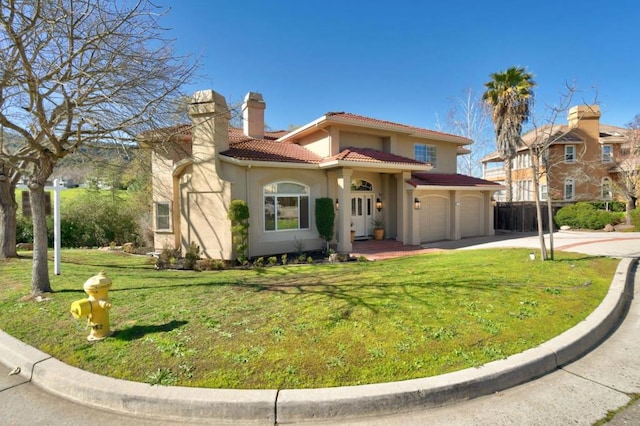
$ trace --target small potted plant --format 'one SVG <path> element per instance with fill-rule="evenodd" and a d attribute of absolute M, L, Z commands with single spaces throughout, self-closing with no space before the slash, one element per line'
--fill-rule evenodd
<path fill-rule="evenodd" d="M 384 220 L 382 216 L 377 216 L 372 220 L 372 224 L 374 228 L 373 233 L 374 239 L 376 240 L 380 240 L 384 239 Z"/>
<path fill-rule="evenodd" d="M 355 235 L 356 233 L 354 223 L 355 222 L 351 221 L 350 226 L 350 241 L 352 244 L 355 240 Z"/>

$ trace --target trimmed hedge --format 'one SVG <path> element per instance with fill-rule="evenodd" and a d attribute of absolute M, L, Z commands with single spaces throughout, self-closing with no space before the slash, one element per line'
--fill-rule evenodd
<path fill-rule="evenodd" d="M 602 229 L 608 224 L 614 224 L 618 222 L 618 217 L 615 213 L 603 210 L 599 210 L 590 203 L 580 202 L 573 205 L 565 206 L 558 211 L 554 218 L 554 222 L 558 227 L 566 225 L 572 228 L 598 230 Z"/>

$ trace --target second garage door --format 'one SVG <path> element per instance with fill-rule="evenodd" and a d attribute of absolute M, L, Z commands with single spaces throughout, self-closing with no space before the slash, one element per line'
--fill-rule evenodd
<path fill-rule="evenodd" d="M 483 205 L 482 198 L 475 196 L 462 196 L 460 199 L 460 218 L 461 224 L 460 229 L 462 238 L 477 236 L 480 236 L 484 234 L 483 229 L 483 225 L 484 221 L 482 205 Z"/>

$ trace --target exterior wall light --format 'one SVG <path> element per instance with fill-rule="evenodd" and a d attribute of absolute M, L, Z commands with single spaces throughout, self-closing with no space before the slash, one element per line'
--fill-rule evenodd
<path fill-rule="evenodd" d="M 380 212 L 382 210 L 383 206 L 383 204 L 380 198 L 378 197 L 376 200 L 375 206 L 378 212 Z"/>
<path fill-rule="evenodd" d="M 335 209 L 338 210 L 339 210 L 339 200 L 337 197 L 335 200 Z"/>
<path fill-rule="evenodd" d="M 414 209 L 416 210 L 420 210 L 421 208 L 421 202 L 417 197 L 415 198 L 414 199 Z"/>

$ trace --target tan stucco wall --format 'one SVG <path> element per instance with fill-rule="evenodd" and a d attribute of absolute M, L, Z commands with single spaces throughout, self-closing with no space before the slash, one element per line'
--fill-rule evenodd
<path fill-rule="evenodd" d="M 340 131 L 340 150 L 350 147 L 363 148 L 367 148 L 377 150 L 383 150 L 383 141 L 382 137 L 375 135 L 361 133 L 357 133 L 346 131 Z"/>
<path fill-rule="evenodd" d="M 310 151 L 323 158 L 333 155 L 331 152 L 330 135 L 330 131 L 319 130 L 318 131 L 304 137 L 299 140 L 298 144 L 304 147 Z"/>
<path fill-rule="evenodd" d="M 284 169 L 253 167 L 247 171 L 248 177 L 248 204 L 251 220 L 249 250 L 250 257 L 273 254 L 296 252 L 296 240 L 304 244 L 304 250 L 308 251 L 321 249 L 323 240 L 319 238 L 315 223 L 315 199 L 319 197 L 327 197 L 327 177 L 324 171 L 297 169 Z M 310 230 L 265 231 L 264 216 L 264 200 L 263 187 L 267 184 L 276 182 L 295 182 L 309 187 L 309 198 Z"/>
<path fill-rule="evenodd" d="M 177 206 L 173 197 L 173 179 L 172 175 L 173 165 L 173 160 L 156 152 L 152 152 L 152 198 L 154 203 L 153 210 L 153 225 L 155 230 L 156 217 L 155 216 L 156 210 L 155 203 L 160 202 L 170 202 L 173 210 L 172 214 L 172 218 L 175 222 L 175 215 L 177 211 Z M 176 248 L 175 239 L 175 233 L 176 229 L 172 227 L 172 232 L 154 232 L 154 250 L 161 250 L 165 248 Z"/>

